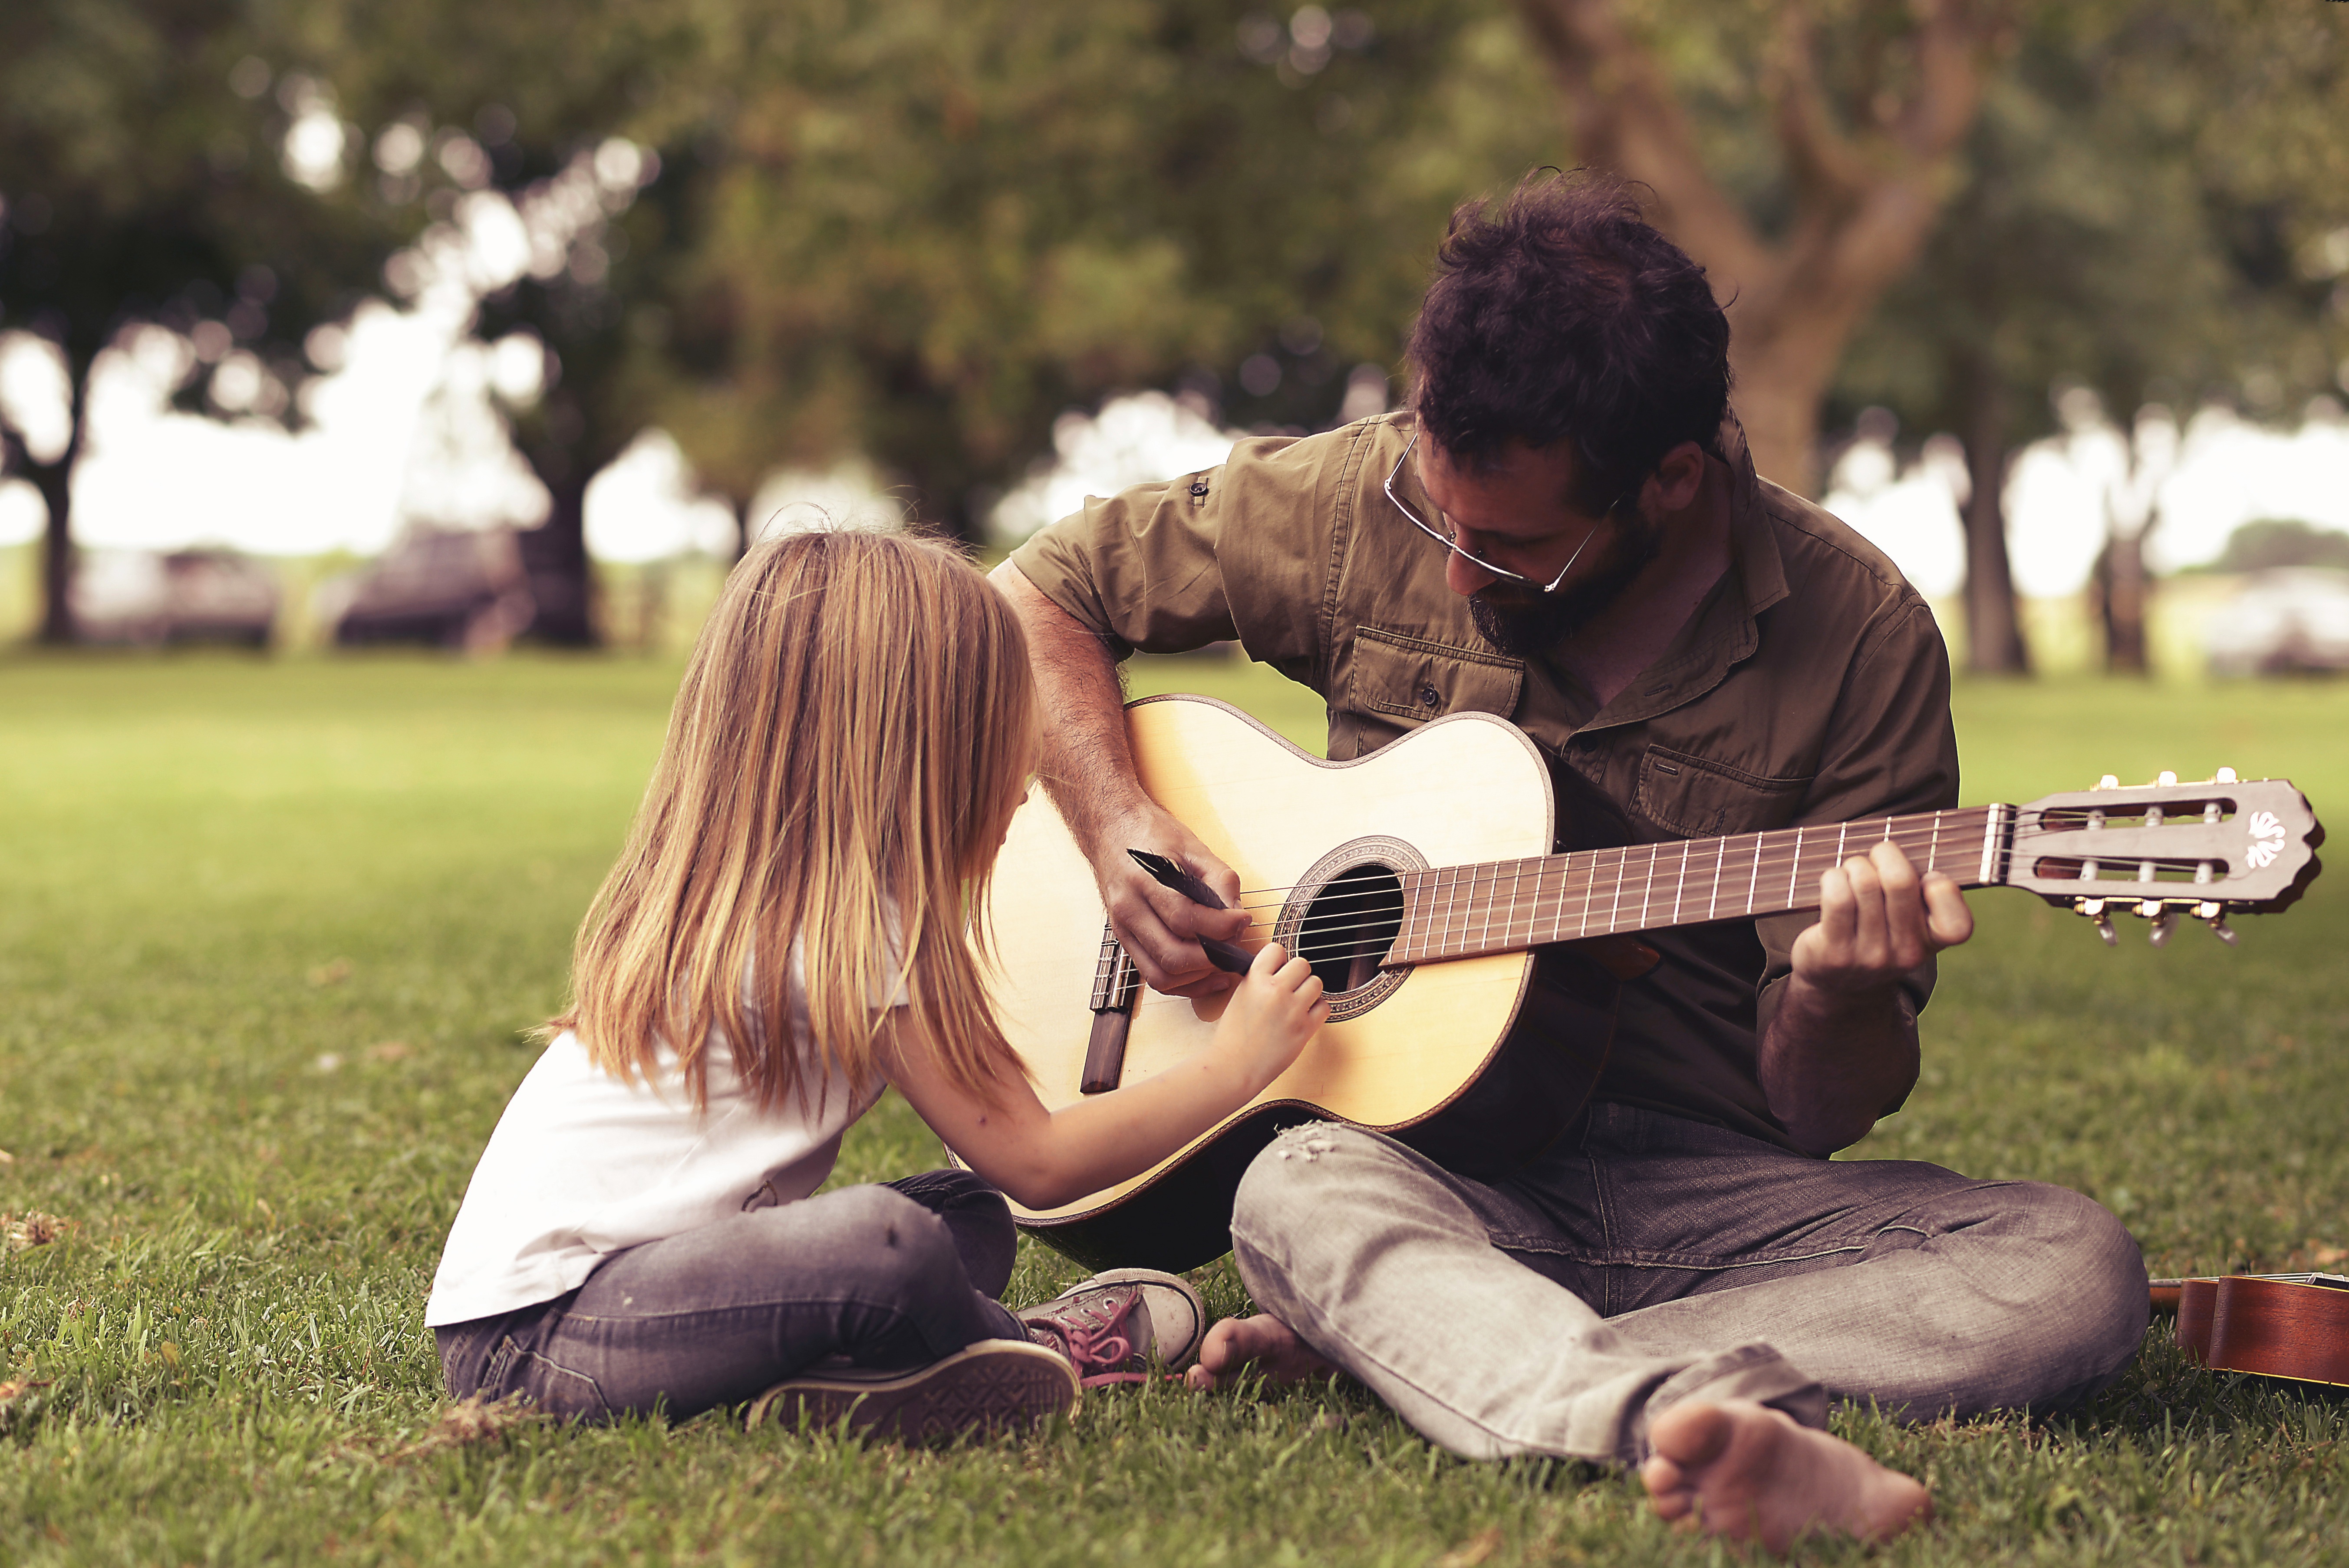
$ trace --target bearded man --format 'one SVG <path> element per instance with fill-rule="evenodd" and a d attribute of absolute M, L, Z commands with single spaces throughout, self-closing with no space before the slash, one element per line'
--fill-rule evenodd
<path fill-rule="evenodd" d="M 1124 737 L 1116 660 L 1230 640 L 1326 699 L 1331 758 L 1357 758 L 1444 714 L 1475 709 L 1512 719 L 1551 764 L 1564 848 L 1724 835 L 1950 808 L 1959 789 L 1946 653 L 1929 608 L 1885 556 L 1827 513 L 1756 476 L 1729 404 L 1728 325 L 1701 269 L 1649 224 L 1623 188 L 1590 176 L 1547 176 L 1455 215 L 1408 351 L 1415 378 L 1409 409 L 1301 439 L 1246 439 L 1220 468 L 1096 501 L 1033 538 L 996 575 L 1025 621 L 1050 725 L 1045 774 L 1145 982 L 1195 998 L 1228 986 L 1197 941 L 1237 935 L 1246 915 L 1198 906 L 1141 874 L 1129 847 L 1173 857 L 1237 905 L 1237 878 L 1140 788 Z M 1538 1156 L 1504 1168 L 1334 1123 L 1291 1130 L 1249 1168 L 1235 1202 L 1233 1253 L 1261 1314 L 1216 1325 L 1193 1380 L 1203 1387 L 1252 1359 L 1278 1377 L 1342 1367 L 1433 1441 L 1468 1457 L 1539 1454 L 1638 1466 L 1660 1513 L 1779 1548 L 1812 1530 L 1881 1540 L 1930 1513 L 1925 1490 L 1824 1431 L 1831 1401 L 1863 1401 L 1910 1420 L 2079 1400 L 2118 1376 L 2144 1336 L 2148 1294 L 2137 1246 L 2106 1210 L 2059 1187 L 1977 1181 L 1916 1161 L 1830 1161 L 1911 1091 L 1935 952 L 1967 939 L 1972 920 L 1954 882 L 1918 872 L 1889 841 L 1822 876 L 1817 912 L 1651 934 L 1661 961 L 1620 986 L 1611 1052 L 1588 1104 Z M 1509 1046 L 1474 1092 L 1501 1100 L 1557 1091 L 1556 1041 L 1580 959 L 1546 954 Z"/>

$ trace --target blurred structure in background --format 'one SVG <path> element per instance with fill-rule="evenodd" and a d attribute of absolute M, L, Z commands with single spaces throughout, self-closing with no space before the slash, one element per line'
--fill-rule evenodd
<path fill-rule="evenodd" d="M 477 531 L 411 532 L 364 572 L 322 585 L 313 612 L 339 647 L 413 643 L 476 654 L 501 650 L 532 625 L 538 611 L 522 539 L 528 537 L 508 527 Z"/>
<path fill-rule="evenodd" d="M 98 552 L 85 555 L 74 578 L 69 603 L 77 638 L 88 644 L 150 646 L 213 643 L 264 649 L 270 645 L 282 594 L 274 573 L 264 564 L 225 550 L 189 550 L 166 553 L 135 551 Z"/>
<path fill-rule="evenodd" d="M 2333 673 L 2349 670 L 2349 569 L 2305 566 L 2270 569 L 2252 574 L 2240 594 L 2211 616 L 2203 625 L 2204 646 L 2210 674 L 2230 676 Z"/>

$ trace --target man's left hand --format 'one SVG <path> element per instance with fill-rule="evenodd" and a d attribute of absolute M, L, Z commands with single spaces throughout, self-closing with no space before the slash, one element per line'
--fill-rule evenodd
<path fill-rule="evenodd" d="M 1795 979 L 1832 997 L 1857 999 L 1886 992 L 1934 953 L 1966 942 L 1973 931 L 1973 919 L 1956 882 L 1938 871 L 1920 877 L 1899 846 L 1888 839 L 1821 875 L 1821 919 L 1796 939 L 1791 953 Z"/>

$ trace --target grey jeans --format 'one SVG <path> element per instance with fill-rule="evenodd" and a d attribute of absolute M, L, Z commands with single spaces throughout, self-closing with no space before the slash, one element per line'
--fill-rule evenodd
<path fill-rule="evenodd" d="M 1684 1398 L 1753 1399 L 1823 1427 L 1830 1400 L 1869 1403 L 1908 1420 L 2025 1407 L 2044 1410 L 2084 1398 L 2118 1376 L 2140 1345 L 2149 1314 L 2146 1275 L 2137 1246 L 2112 1214 L 2082 1195 L 2047 1184 L 1974 1181 L 1925 1162 L 1815 1161 L 1727 1130 L 1623 1105 L 1598 1104 L 1575 1132 L 1509 1180 L 1490 1185 L 1454 1175 L 1380 1134 L 1325 1122 L 1286 1130 L 1248 1169 L 1238 1192 L 1232 1229 L 1238 1268 L 1254 1298 L 1436 1443 L 1470 1458 L 1532 1454 L 1636 1464 L 1652 1416 Z"/>
<path fill-rule="evenodd" d="M 1012 1271 L 1017 1238 L 1002 1196 L 966 1171 L 936 1171 L 879 1185 L 855 1186 L 750 1212 L 612 1254 L 575 1291 L 519 1310 L 435 1330 L 446 1383 L 452 1397 L 525 1395 L 554 1415 L 591 1421 L 659 1410 L 675 1419 L 750 1399 L 775 1384 L 833 1357 L 861 1367 L 893 1369 L 935 1361 L 982 1338 L 1024 1338 L 1022 1326 L 997 1301 Z"/>

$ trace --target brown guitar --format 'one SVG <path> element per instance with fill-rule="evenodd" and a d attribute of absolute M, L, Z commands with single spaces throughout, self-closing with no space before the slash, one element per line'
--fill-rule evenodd
<path fill-rule="evenodd" d="M 2349 1278 L 2323 1274 L 2287 1274 L 2153 1281 L 2154 1307 L 2177 1312 L 2176 1343 L 2190 1360 L 2212 1369 L 2349 1387 Z"/>
<path fill-rule="evenodd" d="M 1454 1164 L 1464 1150 L 1514 1161 L 1556 1135 L 1596 1083 L 1612 1016 L 1606 975 L 1581 990 L 1535 985 L 1535 949 L 1814 907 L 1819 873 L 1884 838 L 1965 886 L 2017 886 L 2089 915 L 2110 940 L 2112 913 L 2145 914 L 2158 944 L 2180 913 L 2209 921 L 2230 942 L 2229 912 L 2281 910 L 2313 879 L 2322 831 L 2300 792 L 2280 779 L 2111 789 L 1847 824 L 1552 854 L 1555 810 L 1549 771 L 1534 743 L 1505 720 L 1472 712 L 1437 719 L 1379 752 L 1342 764 L 1312 758 L 1235 707 L 1202 697 L 1143 698 L 1126 708 L 1129 738 L 1143 788 L 1237 872 L 1256 923 L 1242 946 L 1274 938 L 1316 965 L 1333 1001 L 1331 1019 L 1260 1098 L 1143 1174 L 1059 1209 L 1013 1212 L 1020 1225 L 1083 1264 L 1189 1269 L 1226 1252 L 1231 1200 L 1241 1172 L 1281 1125 L 1333 1119 L 1380 1130 Z M 1003 1025 L 1048 1107 L 1162 1071 L 1203 1047 L 1218 1010 L 1142 988 L 1107 925 L 1090 866 L 1040 790 L 1017 816 L 994 878 L 988 915 L 1005 963 L 997 997 Z M 1509 1094 L 1476 1092 L 1507 1044 Z M 1511 1040 L 1522 1006 L 1544 1010 Z"/>

